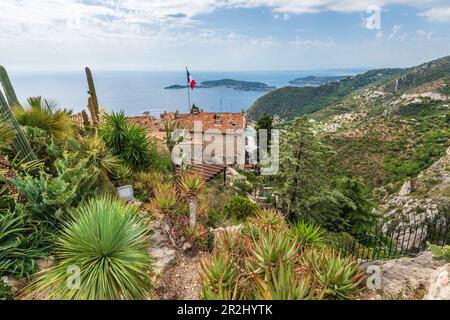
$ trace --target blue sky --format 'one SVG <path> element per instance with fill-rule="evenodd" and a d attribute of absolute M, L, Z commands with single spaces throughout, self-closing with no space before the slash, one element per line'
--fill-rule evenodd
<path fill-rule="evenodd" d="M 360 67 L 364 68 L 409 66 L 450 54 L 450 0 L 221 0 L 40 0 L 0 0 L 0 63 L 13 71 L 56 70 L 76 70 L 88 65 L 98 70 L 179 70 L 187 65 L 193 70 L 300 70 Z M 375 28 L 366 26 L 368 21 L 379 8 L 380 16 Z"/>

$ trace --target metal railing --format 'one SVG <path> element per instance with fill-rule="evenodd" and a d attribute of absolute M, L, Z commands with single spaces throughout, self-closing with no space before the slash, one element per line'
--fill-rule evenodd
<path fill-rule="evenodd" d="M 449 244 L 450 238 L 449 230 L 450 226 L 450 219 L 442 217 L 437 217 L 433 219 L 428 219 L 415 223 L 393 222 L 394 221 L 380 223 L 364 236 L 360 236 L 356 238 L 338 240 L 343 252 L 348 255 L 351 255 L 357 259 L 365 260 L 392 259 L 407 256 L 414 256 L 426 250 L 429 243 L 441 246 Z"/>

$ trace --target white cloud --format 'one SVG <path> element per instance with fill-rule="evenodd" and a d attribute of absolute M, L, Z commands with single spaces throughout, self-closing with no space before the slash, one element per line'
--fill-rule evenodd
<path fill-rule="evenodd" d="M 448 8 L 434 8 L 430 9 L 425 12 L 419 14 L 419 16 L 423 16 L 434 22 L 450 22 L 450 7 L 446 7 Z"/>
<path fill-rule="evenodd" d="M 57 59 L 63 66 L 80 61 L 87 63 L 93 62 L 115 64 L 116 59 L 125 64 L 153 60 L 157 63 L 171 65 L 175 61 L 189 58 L 181 56 L 186 52 L 191 52 L 194 57 L 204 57 L 205 65 L 214 64 L 213 57 L 221 61 L 227 54 L 233 56 L 245 66 L 247 56 L 249 63 L 261 63 L 266 66 L 267 57 L 282 57 L 285 50 L 306 49 L 311 52 L 311 59 L 320 54 L 320 49 L 327 53 L 345 49 L 329 39 L 307 39 L 299 38 L 283 43 L 269 35 L 257 37 L 245 36 L 245 31 L 215 30 L 208 29 L 202 24 L 201 15 L 211 14 L 216 11 L 234 8 L 266 8 L 274 18 L 286 20 L 297 14 L 316 13 L 325 11 L 348 12 L 365 12 L 368 7 L 374 5 L 381 7 L 391 4 L 399 4 L 415 6 L 424 11 L 421 15 L 433 21 L 448 21 L 450 17 L 450 6 L 447 0 L 235 0 L 38 0 L 0 0 L 0 45 L 2 49 L 2 63 L 14 63 L 22 65 L 33 65 L 42 60 L 50 64 Z M 375 36 L 380 41 L 389 37 L 397 39 L 406 37 L 398 30 L 394 29 L 384 37 L 380 29 Z M 280 58 L 282 64 L 290 60 Z M 418 32 L 416 36 L 428 37 Z"/>

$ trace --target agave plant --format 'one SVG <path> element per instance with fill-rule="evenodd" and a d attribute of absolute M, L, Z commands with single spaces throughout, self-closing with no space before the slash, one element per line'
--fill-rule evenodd
<path fill-rule="evenodd" d="M 174 209 L 177 202 L 177 196 L 175 187 L 170 183 L 161 183 L 154 188 L 154 198 L 152 201 L 154 208 L 160 213 L 164 215 L 170 214 Z"/>
<path fill-rule="evenodd" d="M 297 221 L 296 223 L 292 224 L 291 228 L 294 239 L 300 243 L 304 247 L 314 246 L 318 246 L 322 244 L 324 240 L 324 236 L 325 232 L 321 227 L 316 225 L 312 223 L 305 223 L 301 221 Z"/>
<path fill-rule="evenodd" d="M 244 296 L 241 283 L 239 278 L 240 272 L 238 265 L 232 256 L 226 253 L 221 253 L 213 255 L 209 255 L 203 258 L 200 264 L 200 277 L 202 286 L 201 293 L 201 298 L 208 300 L 238 300 L 243 298 Z"/>
<path fill-rule="evenodd" d="M 56 243 L 57 248 L 55 254 L 57 263 L 52 267 L 41 272 L 37 276 L 23 291 L 23 295 L 39 292 L 46 292 L 45 299 L 70 300 L 101 300 L 144 299 L 149 298 L 152 285 L 149 273 L 152 265 L 152 259 L 147 251 L 149 231 L 139 218 L 138 213 L 134 207 L 127 205 L 118 199 L 103 197 L 91 200 L 72 212 L 71 217 L 66 223 Z"/>
<path fill-rule="evenodd" d="M 362 282 L 365 277 L 358 267 L 358 263 L 350 257 L 343 257 L 337 252 L 330 249 L 326 249 L 319 252 L 314 248 L 306 253 L 304 257 L 305 265 L 310 268 L 317 280 L 319 285 L 324 289 L 324 292 L 327 297 L 339 299 L 348 299 L 358 292 L 360 283 Z"/>
<path fill-rule="evenodd" d="M 205 186 L 205 182 L 202 176 L 198 174 L 194 173 L 185 173 L 179 178 L 178 185 L 184 196 L 188 199 L 189 203 L 189 223 L 191 227 L 195 227 L 196 223 L 197 212 L 198 204 L 198 196 Z"/>
<path fill-rule="evenodd" d="M 42 129 L 58 139 L 63 139 L 67 137 L 73 137 L 75 130 L 75 125 L 69 120 L 70 112 L 66 110 L 57 108 L 56 105 L 51 102 L 40 97 L 32 97 L 28 99 L 28 106 L 24 107 L 17 105 L 12 108 L 12 111 L 19 124 L 23 126 L 34 127 Z"/>

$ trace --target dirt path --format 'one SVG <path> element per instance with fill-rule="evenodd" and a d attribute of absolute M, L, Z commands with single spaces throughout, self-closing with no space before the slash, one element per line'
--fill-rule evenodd
<path fill-rule="evenodd" d="M 179 255 L 173 265 L 165 269 L 161 277 L 157 281 L 158 290 L 157 291 L 158 298 L 162 300 L 195 300 L 200 298 L 200 286 L 198 273 L 199 263 L 201 258 L 200 254 L 193 256 Z"/>

